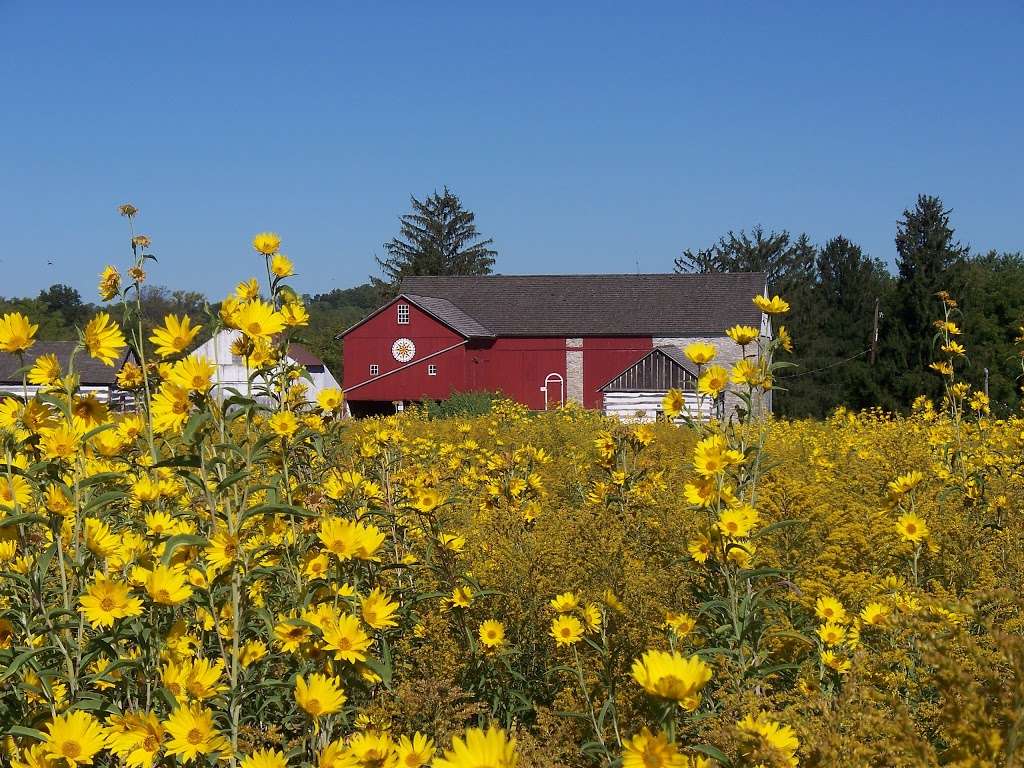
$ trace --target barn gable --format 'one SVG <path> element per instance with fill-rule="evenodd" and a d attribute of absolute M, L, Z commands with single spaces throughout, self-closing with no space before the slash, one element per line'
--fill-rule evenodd
<path fill-rule="evenodd" d="M 670 389 L 695 390 L 697 378 L 697 370 L 678 347 L 661 346 L 653 349 L 639 360 L 624 370 L 603 386 L 599 388 L 599 392 L 664 392 Z"/>

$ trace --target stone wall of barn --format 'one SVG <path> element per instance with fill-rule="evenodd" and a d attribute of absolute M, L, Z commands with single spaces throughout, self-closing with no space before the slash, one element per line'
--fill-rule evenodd
<path fill-rule="evenodd" d="M 717 364 L 729 369 L 742 358 L 742 348 L 725 335 L 712 337 L 656 337 L 652 340 L 655 347 L 669 345 L 684 348 L 689 344 L 697 342 L 702 342 L 714 345 L 717 351 L 716 357 L 712 364 Z M 734 392 L 735 386 L 730 384 L 725 396 L 725 412 L 726 418 L 735 417 L 737 405 L 741 404 Z M 763 405 L 770 413 L 771 407 L 771 396 L 769 392 Z M 751 347 L 748 351 L 748 357 L 752 352 L 757 353 Z"/>

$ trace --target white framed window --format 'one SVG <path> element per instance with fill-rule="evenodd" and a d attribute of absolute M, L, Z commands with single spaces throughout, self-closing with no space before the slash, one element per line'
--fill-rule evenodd
<path fill-rule="evenodd" d="M 379 364 L 369 364 L 369 376 L 378 376 L 380 372 Z"/>
<path fill-rule="evenodd" d="M 410 324 L 410 307 L 406 304 L 397 304 L 397 324 Z"/>
<path fill-rule="evenodd" d="M 427 368 L 427 372 L 428 376 L 437 376 L 437 365 L 433 364 L 428 364 Z"/>

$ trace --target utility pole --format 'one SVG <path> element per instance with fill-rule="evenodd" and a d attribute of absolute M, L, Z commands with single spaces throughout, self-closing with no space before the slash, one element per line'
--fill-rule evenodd
<path fill-rule="evenodd" d="M 879 323 L 880 301 L 876 296 L 874 311 L 873 329 L 871 342 L 870 363 L 873 366 L 876 360 L 878 340 L 879 336 Z"/>

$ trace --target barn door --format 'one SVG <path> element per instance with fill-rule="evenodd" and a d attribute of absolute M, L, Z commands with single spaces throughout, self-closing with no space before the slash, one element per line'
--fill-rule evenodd
<path fill-rule="evenodd" d="M 545 395 L 545 410 L 549 410 L 561 407 L 564 403 L 564 379 L 559 373 L 549 373 L 545 379 L 544 385 L 542 389 Z"/>

